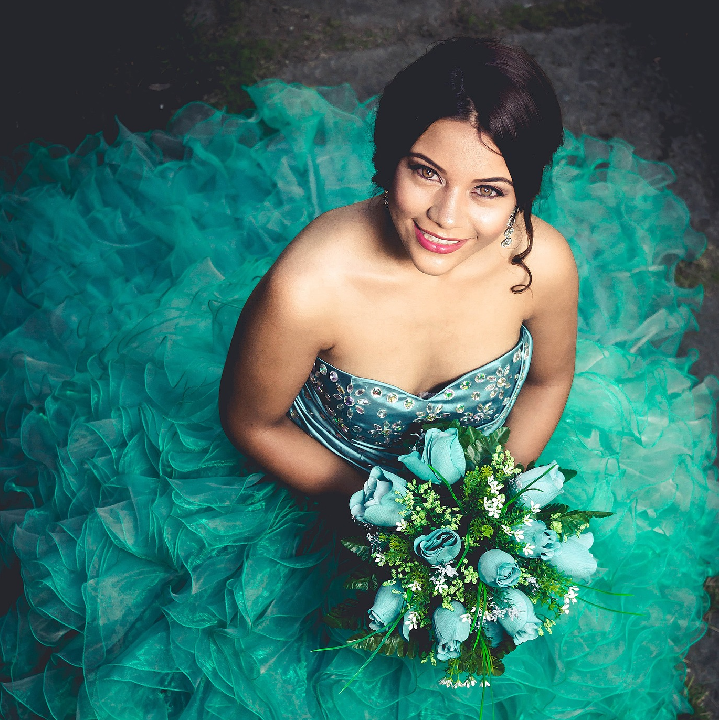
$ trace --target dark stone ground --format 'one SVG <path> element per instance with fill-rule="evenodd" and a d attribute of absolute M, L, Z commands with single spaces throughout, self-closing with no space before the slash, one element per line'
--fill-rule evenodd
<path fill-rule="evenodd" d="M 547 71 L 558 91 L 567 126 L 573 133 L 626 139 L 645 158 L 668 162 L 678 175 L 673 190 L 687 203 L 693 227 L 706 235 L 709 247 L 701 258 L 680 265 L 675 278 L 687 287 L 702 283 L 706 299 L 698 319 L 699 331 L 687 333 L 680 354 L 697 347 L 701 354 L 692 371 L 699 378 L 718 373 L 717 5 L 703 0 L 687 0 L 683 4 L 654 0 L 535 0 L 518 5 L 509 0 L 194 0 L 130 0 L 114 5 L 81 0 L 59 3 L 48 0 L 25 0 L 0 7 L 0 156 L 37 137 L 74 147 L 89 133 L 102 131 L 110 141 L 116 136 L 115 114 L 131 130 L 142 131 L 164 126 L 174 111 L 189 101 L 201 99 L 237 112 L 249 105 L 241 86 L 269 76 L 312 85 L 330 85 L 349 81 L 361 100 L 378 93 L 395 72 L 419 55 L 431 41 L 459 34 L 493 34 L 526 48 Z M 706 637 L 692 647 L 688 656 L 688 691 L 699 718 L 718 720 L 718 594 L 716 577 L 706 585 L 713 600 Z M 4 600 L 19 591 L 17 572 L 4 571 L 1 583 Z"/>

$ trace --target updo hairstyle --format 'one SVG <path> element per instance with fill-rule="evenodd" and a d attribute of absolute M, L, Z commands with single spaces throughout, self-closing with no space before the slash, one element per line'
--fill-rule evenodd
<path fill-rule="evenodd" d="M 398 165 L 421 135 L 437 120 L 449 118 L 470 122 L 480 133 L 489 136 L 502 154 L 511 176 L 518 206 L 522 213 L 528 240 L 526 249 L 512 258 L 511 262 L 524 268 L 528 275 L 527 284 L 513 286 L 512 291 L 519 294 L 531 286 L 532 275 L 524 260 L 532 249 L 533 233 L 531 222 L 532 203 L 540 191 L 544 168 L 551 163 L 554 153 L 563 141 L 561 111 L 551 83 L 541 68 L 524 50 L 504 45 L 492 39 L 454 38 L 433 45 L 425 54 L 399 73 L 385 88 L 378 106 L 374 132 L 375 149 L 373 159 L 375 170 L 373 181 L 384 190 L 390 189 Z"/>

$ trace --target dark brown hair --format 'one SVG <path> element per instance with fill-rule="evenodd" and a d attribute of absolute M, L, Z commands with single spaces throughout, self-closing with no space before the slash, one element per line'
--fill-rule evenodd
<path fill-rule="evenodd" d="M 532 275 L 524 260 L 532 249 L 533 233 L 531 221 L 532 203 L 540 191 L 544 170 L 563 141 L 561 111 L 550 81 L 534 60 L 522 49 L 508 46 L 491 39 L 455 38 L 434 44 L 426 53 L 402 71 L 386 86 L 378 106 L 374 132 L 374 183 L 382 189 L 390 188 L 397 167 L 419 137 L 437 120 L 448 118 L 468 121 L 481 133 L 488 135 L 501 152 L 512 178 L 518 207 L 522 213 L 528 240 L 526 249 L 513 257 L 511 262 L 524 268 L 528 275 L 528 283 L 513 286 L 512 291 L 519 294 L 531 286 Z"/>

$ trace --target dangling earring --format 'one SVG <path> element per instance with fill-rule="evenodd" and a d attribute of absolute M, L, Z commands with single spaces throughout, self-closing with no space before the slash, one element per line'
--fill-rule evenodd
<path fill-rule="evenodd" d="M 514 224 L 516 216 L 520 209 L 518 206 L 513 211 L 510 217 L 507 225 L 503 233 L 504 237 L 501 243 L 501 247 L 506 248 L 510 247 L 512 243 L 512 237 L 514 229 Z"/>
<path fill-rule="evenodd" d="M 385 190 L 383 194 L 383 199 L 384 207 L 389 210 L 389 201 L 388 197 L 389 191 Z"/>

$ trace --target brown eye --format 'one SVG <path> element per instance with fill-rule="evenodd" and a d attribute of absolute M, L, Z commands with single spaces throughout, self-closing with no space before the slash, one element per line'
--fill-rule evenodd
<path fill-rule="evenodd" d="M 438 177 L 437 172 L 433 168 L 423 165 L 411 165 L 410 168 L 414 173 L 422 179 L 427 180 L 436 180 Z"/>
<path fill-rule="evenodd" d="M 480 197 L 487 198 L 498 197 L 504 195 L 498 189 L 491 186 L 479 186 L 476 188 L 476 192 Z"/>

